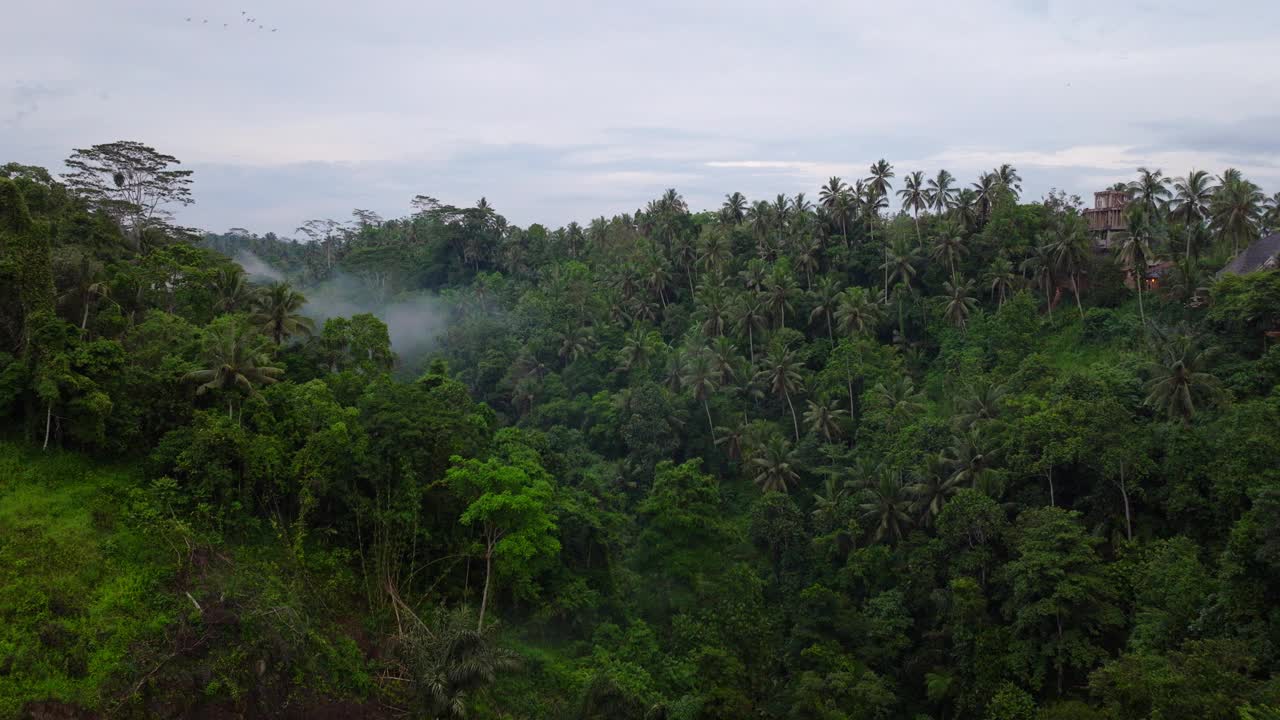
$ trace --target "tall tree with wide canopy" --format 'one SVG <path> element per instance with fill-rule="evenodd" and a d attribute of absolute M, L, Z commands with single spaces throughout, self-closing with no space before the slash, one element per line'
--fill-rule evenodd
<path fill-rule="evenodd" d="M 1218 378 L 1208 371 L 1208 362 L 1215 353 L 1215 348 L 1202 348 L 1195 338 L 1185 334 L 1160 337 L 1157 357 L 1149 366 L 1150 378 L 1146 386 L 1149 392 L 1145 403 L 1171 418 L 1178 418 L 1188 424 L 1199 409 L 1222 398 L 1223 392 Z"/>
<path fill-rule="evenodd" d="M 928 181 L 927 198 L 931 208 L 939 215 L 945 214 L 954 206 L 956 191 L 954 187 L 955 177 L 948 171 L 943 169 L 938 172 L 937 176 Z"/>
<path fill-rule="evenodd" d="M 446 484 L 468 504 L 458 520 L 462 525 L 476 528 L 480 535 L 485 566 L 485 577 L 476 630 L 482 633 L 491 589 L 495 560 L 499 562 L 504 575 L 515 579 L 531 577 L 539 558 L 558 554 L 560 550 L 556 515 L 553 508 L 553 489 L 551 476 L 544 470 L 537 452 L 520 441 L 519 431 L 507 429 L 500 432 L 496 440 L 497 449 L 493 456 L 485 460 L 465 459 L 455 455 L 445 477 Z"/>
<path fill-rule="evenodd" d="M 1143 205 L 1153 216 L 1159 213 L 1164 207 L 1171 195 L 1169 187 L 1173 180 L 1163 175 L 1163 171 L 1159 169 L 1152 170 L 1141 166 L 1138 170 L 1138 178 L 1128 184 L 1128 189 L 1135 199 Z"/>
<path fill-rule="evenodd" d="M 145 231 L 153 227 L 169 229 L 170 209 L 175 206 L 187 206 L 194 202 L 190 189 L 192 171 L 171 169 L 181 163 L 175 157 L 161 153 L 142 143 L 131 141 L 119 141 L 75 150 L 65 163 L 71 172 L 62 175 L 69 189 L 97 208 L 116 219 L 125 235 L 133 242 L 135 249 L 140 249 Z"/>

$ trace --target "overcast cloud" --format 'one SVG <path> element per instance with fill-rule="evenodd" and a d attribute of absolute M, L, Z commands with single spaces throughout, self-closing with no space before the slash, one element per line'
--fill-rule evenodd
<path fill-rule="evenodd" d="M 882 155 L 901 173 L 946 167 L 967 183 L 981 170 L 1009 161 L 1019 168 L 1032 198 L 1054 186 L 1085 194 L 1149 164 L 1174 174 L 1236 166 L 1270 192 L 1280 189 L 1279 2 L 1183 1 L 1123 3 L 1087 0 L 860 2 L 477 2 L 274 0 L 48 0 L 11 4 L 0 27 L 0 158 L 59 169 L 72 148 L 121 139 L 143 140 L 195 170 L 195 203 L 179 220 L 215 231 L 235 226 L 287 234 L 309 217 L 344 217 L 354 206 L 402 216 L 415 193 L 467 205 L 484 195 L 513 222 L 556 224 L 636 209 L 668 187 L 677 187 L 694 208 L 715 207 L 730 190 L 757 196 L 815 190 L 829 175 L 860 176 Z"/>

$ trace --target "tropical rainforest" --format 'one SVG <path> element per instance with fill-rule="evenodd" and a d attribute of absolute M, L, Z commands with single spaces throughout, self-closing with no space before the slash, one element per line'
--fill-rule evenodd
<path fill-rule="evenodd" d="M 554 228 L 510 224 L 485 200 L 460 208 L 421 194 L 394 220 L 356 209 L 350 221 L 307 220 L 291 239 L 239 229 L 212 235 L 176 224 L 194 182 L 176 158 L 132 140 L 74 150 L 63 173 L 17 164 L 0 165 L 0 717 L 247 717 L 935 720 L 1257 719 L 1280 716 L 1280 271 L 1219 272 L 1232 257 L 1280 223 L 1278 204 L 1235 169 L 1173 177 L 1151 168 L 1114 187 L 1126 200 L 1123 228 L 1091 233 L 1079 196 L 1022 197 L 1019 170 L 1004 165 L 969 181 L 875 162 L 863 179 L 832 178 L 814 194 L 752 200 L 731 192 L 720 207 L 695 211 L 672 189 L 632 213 Z"/>

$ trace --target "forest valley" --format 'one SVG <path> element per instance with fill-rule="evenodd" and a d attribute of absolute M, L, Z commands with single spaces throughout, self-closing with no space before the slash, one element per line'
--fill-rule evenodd
<path fill-rule="evenodd" d="M 720 208 L 694 213 L 673 189 L 635 212 L 554 229 L 510 225 L 487 201 L 458 208 L 423 195 L 397 220 L 357 209 L 353 222 L 307 221 L 295 241 L 240 229 L 216 236 L 177 226 L 172 213 L 195 200 L 178 160 L 134 141 L 74 150 L 65 174 L 9 163 L 0 175 L 0 717 L 727 718 L 1077 720 L 1278 719 L 1280 707 L 1280 272 L 1219 273 L 1231 257 L 1280 225 L 1279 204 L 1234 169 L 1175 178 L 1144 168 L 1123 190 L 1126 226 L 1101 250 L 1076 197 L 1058 191 L 1031 202 L 1008 164 L 965 184 L 948 173 L 899 172 L 882 159 L 852 184 L 834 177 L 815 195 L 753 201 L 732 192 Z M 340 283 L 359 292 L 368 311 L 335 314 L 308 304 Z M 436 329 L 411 353 L 391 340 L 418 327 Z"/>

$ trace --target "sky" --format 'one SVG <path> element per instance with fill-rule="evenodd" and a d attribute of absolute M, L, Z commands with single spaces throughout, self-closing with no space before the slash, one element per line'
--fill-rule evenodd
<path fill-rule="evenodd" d="M 967 185 L 982 171 L 1008 161 L 1018 168 L 1031 199 L 1055 187 L 1086 196 L 1149 165 L 1179 177 L 1194 169 L 1240 168 L 1269 193 L 1280 190 L 1280 1 L 1125 2 L 1084 0 L 845 1 L 619 2 L 372 0 L 44 0 L 6 6 L 0 30 L 0 161 L 42 165 L 58 172 L 73 149 L 118 140 L 139 140 L 180 159 L 193 172 L 195 204 L 177 214 L 183 224 L 218 232 L 235 226 L 287 235 L 310 218 L 346 219 L 353 207 L 401 217 L 417 193 L 468 206 L 483 196 L 513 223 L 556 225 L 634 210 L 674 186 L 694 209 L 715 209 L 732 190 L 756 199 L 816 190 L 830 175 L 858 178 L 881 156 L 903 173 L 947 168 Z"/>

